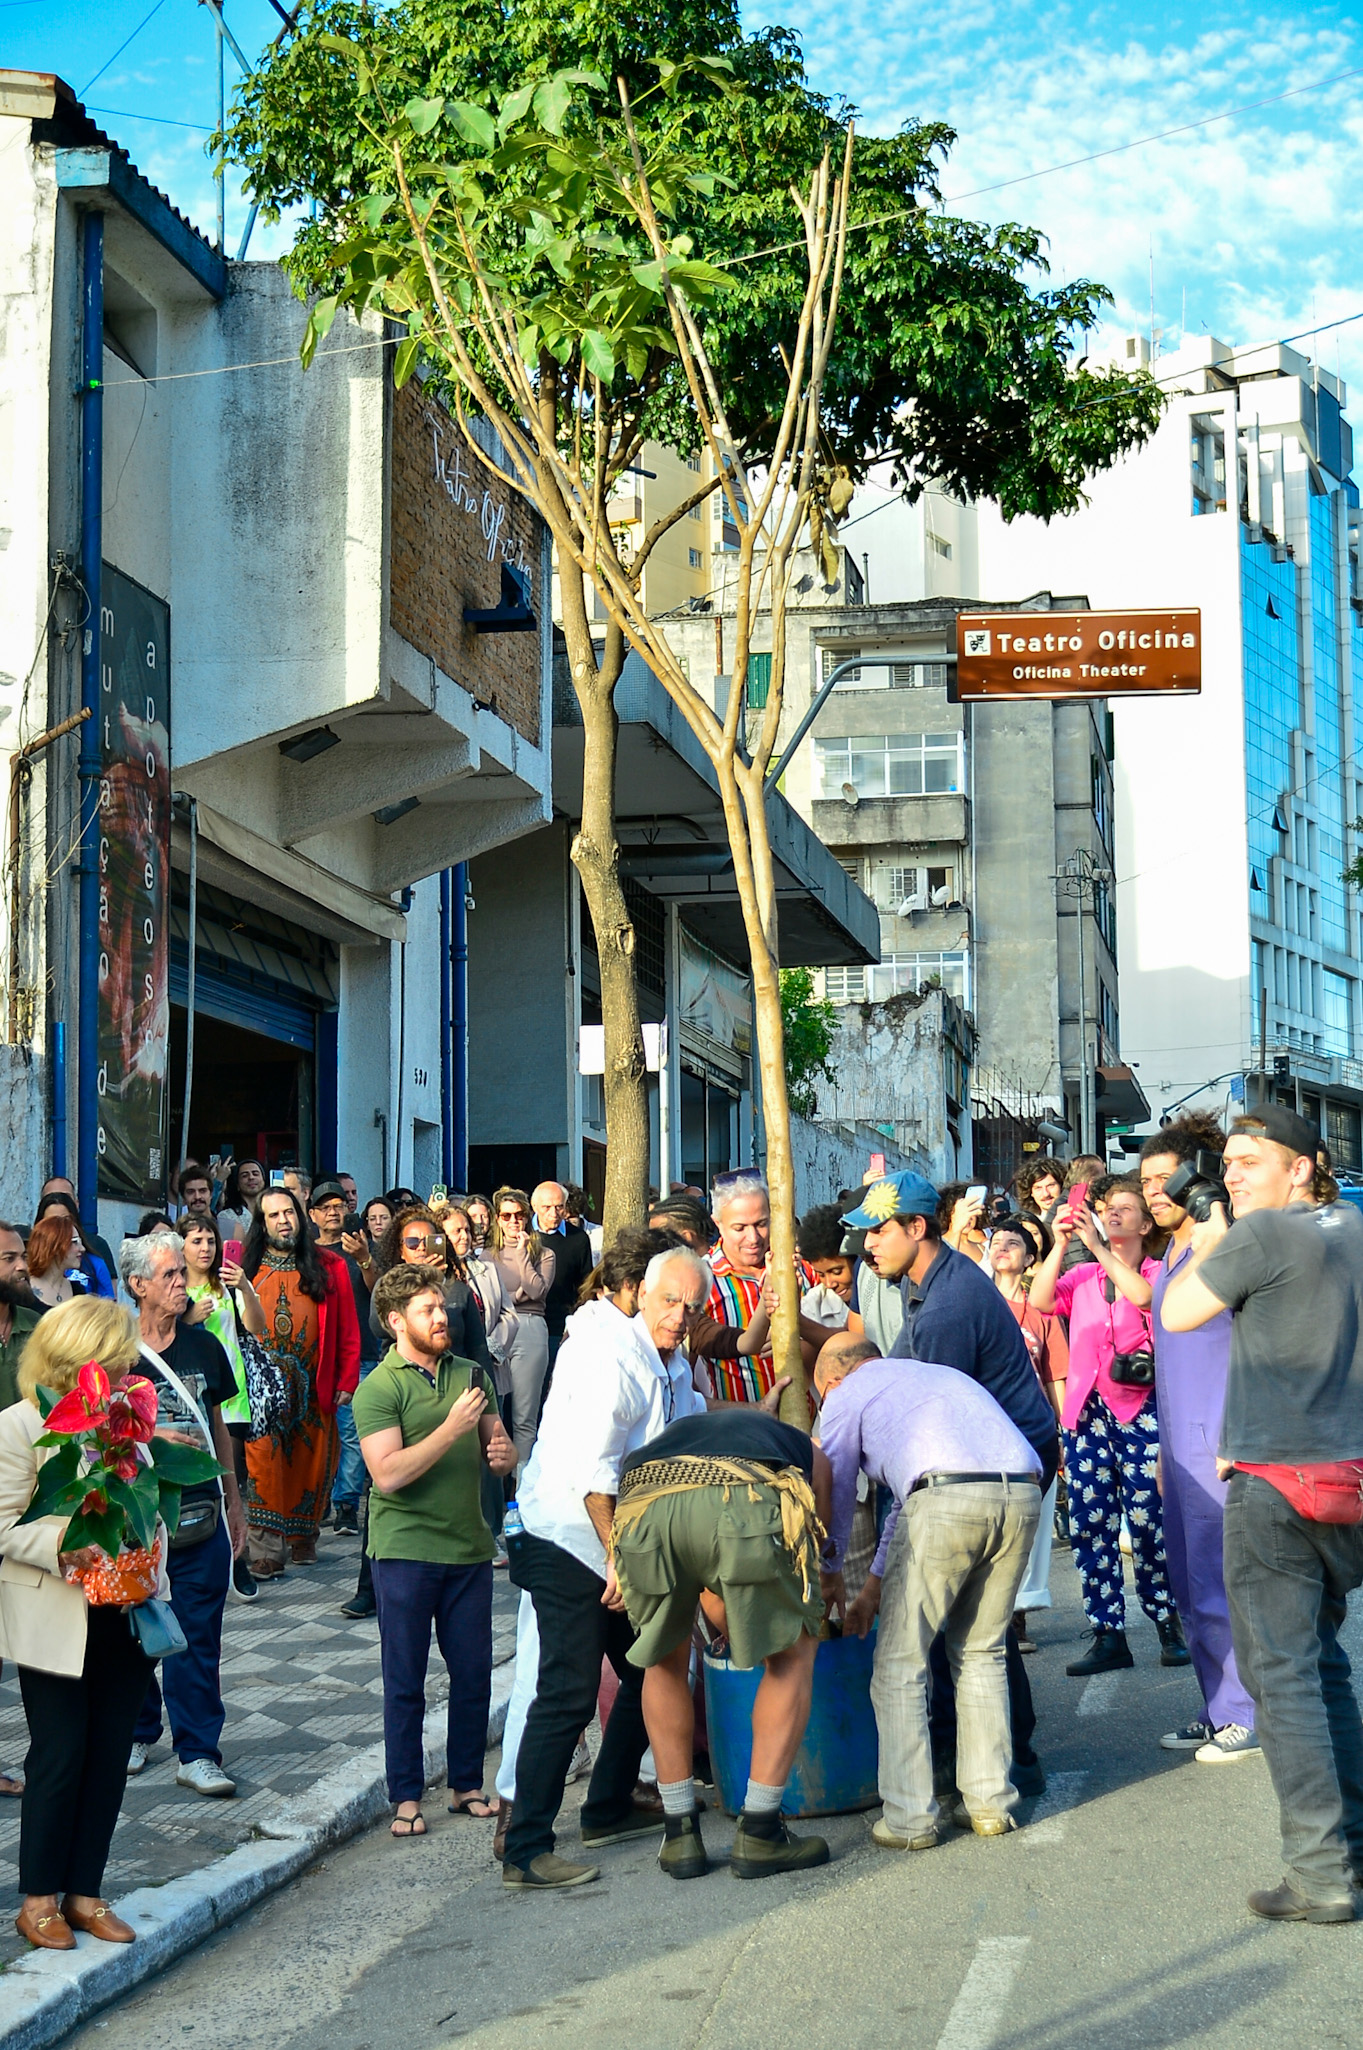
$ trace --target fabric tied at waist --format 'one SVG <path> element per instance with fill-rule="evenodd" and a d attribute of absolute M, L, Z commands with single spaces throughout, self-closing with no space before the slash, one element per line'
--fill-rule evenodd
<path fill-rule="evenodd" d="M 745 1459 L 694 1455 L 645 1462 L 622 1478 L 612 1529 L 610 1555 L 613 1565 L 619 1536 L 653 1503 L 670 1494 L 718 1487 L 727 1501 L 734 1487 L 747 1487 L 750 1501 L 759 1501 L 758 1489 L 769 1489 L 777 1495 L 781 1511 L 782 1542 L 802 1574 L 804 1599 L 809 1599 L 813 1576 L 817 1576 L 819 1550 L 826 1538 L 810 1484 L 795 1467 L 773 1469 Z"/>

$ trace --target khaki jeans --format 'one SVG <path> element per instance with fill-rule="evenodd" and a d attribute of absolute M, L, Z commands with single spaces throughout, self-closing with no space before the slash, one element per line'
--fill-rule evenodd
<path fill-rule="evenodd" d="M 957 1783 L 972 1819 L 1007 1819 L 1018 1799 L 1009 1775 L 1012 1753 L 1005 1665 L 1005 1638 L 1039 1521 L 1040 1493 L 1037 1485 L 996 1481 L 925 1488 L 912 1494 L 902 1510 L 887 1560 L 871 1691 L 879 1735 L 879 1784 L 886 1820 L 901 1835 L 923 1834 L 937 1822 L 927 1705 L 929 1651 L 935 1637 L 944 1632 L 957 1702 Z"/>

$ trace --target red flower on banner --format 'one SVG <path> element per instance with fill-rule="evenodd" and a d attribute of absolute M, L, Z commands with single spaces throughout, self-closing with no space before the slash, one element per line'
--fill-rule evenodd
<path fill-rule="evenodd" d="M 82 1367 L 76 1385 L 49 1412 L 44 1422 L 46 1431 L 60 1435 L 77 1435 L 105 1425 L 108 1419 L 111 1388 L 107 1373 L 93 1360 Z"/>

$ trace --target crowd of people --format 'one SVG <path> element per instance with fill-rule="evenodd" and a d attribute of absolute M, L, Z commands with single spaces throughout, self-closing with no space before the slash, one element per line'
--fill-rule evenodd
<path fill-rule="evenodd" d="M 1268 1919 L 1350 1921 L 1363 1871 L 1363 1733 L 1339 1636 L 1348 1593 L 1363 1580 L 1363 1218 L 1340 1198 L 1316 1130 L 1286 1107 L 1266 1104 L 1223 1131 L 1205 1115 L 1166 1125 L 1144 1142 L 1135 1172 L 1112 1176 L 1097 1158 L 1030 1160 L 1007 1193 L 884 1174 L 798 1220 L 796 1272 L 772 1266 L 770 1190 L 756 1169 L 719 1175 L 710 1193 L 674 1187 L 604 1247 L 578 1190 L 553 1182 L 481 1196 L 394 1189 L 362 1206 L 349 1175 L 269 1177 L 259 1161 L 181 1170 L 178 1214 L 150 1214 L 114 1256 L 81 1226 L 68 1184 L 49 1184 L 29 1233 L 0 1224 L 0 1646 L 17 1664 L 32 1736 L 22 1792 L 20 1931 L 38 1947 L 70 1948 L 76 1930 L 131 1941 L 99 1890 L 126 1773 L 141 1771 L 167 1719 L 184 1787 L 230 1797 L 219 1668 L 223 1605 L 315 1563 L 320 1528 L 364 1538 L 349 1615 L 378 1617 L 392 1836 L 425 1836 L 423 1724 L 431 1634 L 450 1672 L 447 1761 L 450 1813 L 491 1828 L 506 1887 L 542 1891 L 591 1883 L 601 1848 L 652 1836 L 664 1871 L 680 1881 L 708 1871 L 696 1776 L 707 1777 L 700 1683 L 707 1659 L 761 1670 L 730 1871 L 752 1879 L 826 1862 L 825 1839 L 790 1829 L 782 1808 L 809 1717 L 821 1638 L 876 1633 L 871 1695 L 879 1741 L 876 1845 L 896 1853 L 933 1849 L 959 1828 L 1002 1839 L 1045 1784 L 1029 1677 L 1030 1615 L 1049 1606 L 1056 1535 L 1069 1543 L 1092 1641 L 1064 1670 L 1081 1682 L 1129 1670 L 1126 1557 L 1164 1666 L 1192 1666 L 1201 1712 L 1151 1741 L 1209 1767 L 1264 1757 L 1280 1806 L 1285 1874 L 1248 1903 Z M 24 1520 L 43 1458 L 36 1390 L 62 1391 L 91 1357 L 114 1379 L 135 1366 L 156 1388 L 158 1433 L 212 1450 L 221 1476 L 187 1489 L 161 1579 L 186 1645 L 156 1669 L 74 1585 L 57 1516 Z M 516 1667 L 495 1791 L 483 1788 L 496 1570 L 520 1590 Z M 556 1850 L 556 1823 L 569 1780 L 589 1772 L 576 1860 Z M 801 1397 L 772 1347 L 786 1288 L 797 1296 Z"/>

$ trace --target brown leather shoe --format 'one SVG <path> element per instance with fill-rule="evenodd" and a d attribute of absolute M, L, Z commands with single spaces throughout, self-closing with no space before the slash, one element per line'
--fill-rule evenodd
<path fill-rule="evenodd" d="M 492 1856 L 499 1861 L 504 1860 L 507 1833 L 513 1820 L 514 1802 L 503 1800 L 501 1805 L 492 1846 Z"/>
<path fill-rule="evenodd" d="M 55 1909 L 39 1915 L 32 1914 L 26 1905 L 15 1919 L 15 1929 L 33 1948 L 67 1951 L 76 1949 L 76 1940 L 71 1928 L 63 1915 Z"/>
<path fill-rule="evenodd" d="M 93 1910 L 83 1911 L 75 1908 L 68 1899 L 62 1903 L 62 1912 L 71 1927 L 100 1939 L 118 1943 L 130 1943 L 136 1940 L 136 1932 L 125 1922 L 115 1915 L 107 1903 L 100 1900 Z"/>
<path fill-rule="evenodd" d="M 290 1550 L 290 1562 L 296 1566 L 311 1565 L 318 1563 L 317 1543 L 315 1539 L 291 1541 Z"/>

